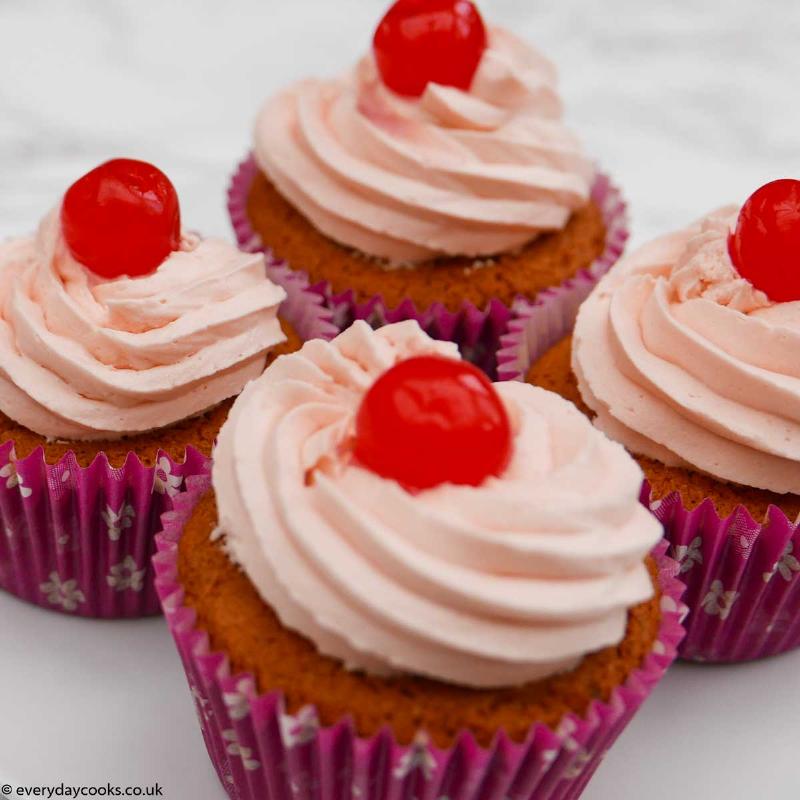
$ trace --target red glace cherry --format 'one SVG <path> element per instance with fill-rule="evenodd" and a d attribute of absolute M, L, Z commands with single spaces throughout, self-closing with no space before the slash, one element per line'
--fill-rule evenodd
<path fill-rule="evenodd" d="M 507 466 L 511 453 L 511 428 L 505 407 L 490 381 L 477 368 L 466 362 L 437 356 L 419 356 L 402 361 L 381 375 L 364 397 L 356 419 L 355 457 L 366 467 L 384 477 L 394 479 L 410 490 L 426 489 L 444 483 L 479 485 L 489 476 L 498 474 Z"/>
<path fill-rule="evenodd" d="M 792 179 L 782 179 L 765 184 L 750 196 L 741 209 L 735 230 L 729 237 L 728 244 L 729 253 L 733 263 L 740 275 L 766 294 L 772 301 L 781 302 L 800 300 L 800 181 Z"/>
<path fill-rule="evenodd" d="M 429 81 L 468 90 L 487 44 L 487 34 L 481 15 L 470 0 L 397 0 L 384 17 L 376 30 L 373 41 L 374 54 L 384 84 L 400 95 L 420 97 Z"/>
<path fill-rule="evenodd" d="M 180 211 L 176 190 L 167 176 L 153 165 L 133 159 L 114 159 L 100 165 L 79 179 L 67 190 L 62 203 L 60 218 L 65 241 L 73 257 L 97 275 L 109 279 L 125 275 L 135 277 L 154 272 L 168 255 L 180 246 Z"/>

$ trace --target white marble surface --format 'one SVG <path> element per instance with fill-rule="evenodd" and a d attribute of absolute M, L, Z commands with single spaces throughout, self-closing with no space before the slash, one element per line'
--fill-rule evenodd
<path fill-rule="evenodd" d="M 179 188 L 186 223 L 207 233 L 229 234 L 223 197 L 227 175 L 248 146 L 249 127 L 260 99 L 287 80 L 311 73 L 330 73 L 350 62 L 365 47 L 385 0 L 230 0 L 150 0 L 0 0 L 0 237 L 28 232 L 75 177 L 104 158 L 125 154 L 150 159 L 169 172 Z M 683 223 L 716 205 L 741 199 L 767 179 L 800 173 L 800 94 L 798 90 L 800 6 L 795 0 L 725 2 L 721 0 L 606 0 L 602 4 L 575 0 L 484 0 L 486 16 L 510 24 L 549 53 L 560 66 L 569 119 L 607 170 L 621 183 L 632 205 L 634 243 Z M 169 799 L 218 800 L 223 796 L 205 756 L 188 695 L 167 634 L 159 620 L 109 624 L 62 619 L 1 596 L 0 611 L 0 779 L 15 783 L 161 782 Z M 761 664 L 729 668 L 678 667 L 668 677 L 613 750 L 585 795 L 590 800 L 793 798 L 800 795 L 796 750 L 800 725 L 800 653 Z"/>

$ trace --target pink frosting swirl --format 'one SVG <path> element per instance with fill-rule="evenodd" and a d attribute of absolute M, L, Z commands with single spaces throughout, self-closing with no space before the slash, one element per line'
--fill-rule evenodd
<path fill-rule="evenodd" d="M 689 466 L 723 480 L 778 492 L 800 492 L 800 370 L 796 353 L 800 352 L 800 303 L 772 303 L 767 296 L 738 275 L 728 255 L 727 238 L 736 221 L 738 207 L 723 208 L 682 231 L 657 239 L 617 264 L 581 308 L 574 333 L 573 364 L 584 400 L 597 413 L 596 426 L 631 450 L 670 465 Z"/>
<path fill-rule="evenodd" d="M 562 125 L 555 71 L 551 63 L 508 32 L 495 27 L 469 92 L 431 83 L 418 101 L 397 96 L 382 84 L 372 54 L 365 56 L 355 69 L 336 81 L 305 80 L 269 99 L 258 117 L 255 134 L 255 158 L 281 193 L 321 231 L 343 245 L 394 263 L 410 263 L 441 256 L 486 256 L 520 247 L 541 232 L 563 228 L 574 210 L 587 203 L 595 170 L 573 135 Z"/>
<path fill-rule="evenodd" d="M 652 596 L 652 584 L 642 559 L 661 536 L 660 525 L 638 501 L 642 472 L 621 447 L 602 436 L 571 404 L 545 390 L 511 382 L 495 384 L 512 420 L 515 453 L 505 473 L 477 487 L 446 484 L 413 495 L 350 459 L 355 415 L 366 392 L 380 374 L 403 358 L 434 353 L 458 359 L 456 345 L 430 339 L 413 320 L 373 330 L 361 320 L 331 342 L 316 340 L 275 363 L 239 396 L 218 440 L 213 477 L 225 547 L 285 625 L 312 640 L 321 652 L 343 661 L 348 667 L 383 674 L 403 671 L 472 686 L 514 685 L 574 666 L 588 652 L 620 642 L 624 635 L 629 607 Z"/>
<path fill-rule="evenodd" d="M 0 411 L 35 432 L 52 439 L 83 440 L 116 438 L 165 426 L 197 414 L 240 392 L 247 382 L 263 372 L 266 350 L 285 339 L 276 314 L 285 291 L 266 279 L 263 257 L 244 253 L 220 239 L 203 239 L 185 233 L 179 250 L 171 254 L 151 276 L 101 281 L 72 258 L 63 240 L 57 210 L 45 217 L 36 236 L 0 243 Z"/>

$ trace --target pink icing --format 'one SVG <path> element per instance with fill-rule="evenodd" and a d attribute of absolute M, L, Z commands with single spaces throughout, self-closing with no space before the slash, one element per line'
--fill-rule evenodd
<path fill-rule="evenodd" d="M 201 412 L 234 395 L 263 370 L 267 348 L 285 340 L 276 313 L 286 293 L 265 278 L 263 256 L 244 253 L 224 241 L 184 234 L 180 250 L 172 253 L 152 275 L 134 279 L 125 277 L 103 282 L 72 258 L 62 238 L 57 209 L 44 218 L 36 236 L 0 243 L 0 411 L 41 435 L 54 439 L 83 440 L 115 438 L 168 425 Z"/>
<path fill-rule="evenodd" d="M 227 550 L 286 626 L 313 640 L 319 650 L 355 668 L 382 674 L 404 671 L 473 686 L 513 685 L 574 666 L 585 653 L 619 642 L 624 636 L 628 608 L 652 595 L 652 585 L 642 559 L 660 537 L 660 525 L 637 500 L 643 475 L 623 449 L 597 432 L 575 408 L 551 392 L 512 382 L 494 384 L 509 412 L 514 430 L 514 455 L 505 473 L 476 487 L 446 484 L 414 495 L 353 462 L 348 455 L 357 411 L 365 393 L 380 374 L 402 359 L 427 353 L 459 358 L 455 344 L 432 340 L 412 320 L 373 330 L 361 320 L 331 342 L 316 340 L 275 363 L 240 395 L 222 431 L 215 454 L 213 481 Z"/>
<path fill-rule="evenodd" d="M 283 195 L 321 231 L 342 244 L 397 264 L 450 255 L 485 256 L 519 247 L 543 231 L 563 228 L 573 211 L 587 202 L 595 170 L 573 135 L 562 125 L 555 71 L 551 63 L 508 32 L 495 27 L 469 92 L 430 83 L 420 100 L 410 100 L 394 94 L 382 84 L 371 53 L 338 81 L 305 80 L 269 99 L 258 117 L 255 134 L 255 159 Z"/>
<path fill-rule="evenodd" d="M 584 401 L 597 413 L 596 426 L 634 451 L 657 459 L 666 464 L 689 466 L 723 480 L 778 492 L 800 492 L 800 303 L 774 303 L 737 274 L 727 251 L 727 238 L 736 221 L 737 207 L 725 207 L 684 230 L 659 238 L 618 263 L 599 285 L 580 310 L 574 336 L 573 365 Z"/>

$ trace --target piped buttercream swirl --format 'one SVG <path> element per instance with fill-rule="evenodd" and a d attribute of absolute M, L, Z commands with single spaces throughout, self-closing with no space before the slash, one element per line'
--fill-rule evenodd
<path fill-rule="evenodd" d="M 13 239 L 0 244 L 0 412 L 47 438 L 74 440 L 111 439 L 159 428 L 200 413 L 237 393 L 264 369 L 266 350 L 284 340 L 276 310 L 285 297 L 284 290 L 266 279 L 263 256 L 244 253 L 222 240 L 183 234 L 180 249 L 170 254 L 154 273 L 145 277 L 101 280 L 73 259 L 65 245 L 56 209 L 45 217 L 35 237 Z"/>
<path fill-rule="evenodd" d="M 406 672 L 477 687 L 514 685 L 572 667 L 587 653 L 622 641 L 630 607 L 652 596 L 652 582 L 642 559 L 660 537 L 660 525 L 638 501 L 642 472 L 622 448 L 592 428 L 588 420 L 559 396 L 531 386 L 509 382 L 494 384 L 513 421 L 513 457 L 505 472 L 477 487 L 447 484 L 413 494 L 359 465 L 351 457 L 355 415 L 366 392 L 380 374 L 402 359 L 426 353 L 458 358 L 454 344 L 432 340 L 413 322 L 396 323 L 374 331 L 361 321 L 330 342 L 314 341 L 274 364 L 239 396 L 222 431 L 215 454 L 213 478 L 225 547 L 285 625 L 313 641 L 319 651 L 358 669 L 381 674 Z"/>
<path fill-rule="evenodd" d="M 596 425 L 631 450 L 670 465 L 691 467 L 722 480 L 777 492 L 800 493 L 800 302 L 775 303 L 737 273 L 728 253 L 727 237 L 735 225 L 738 209 L 732 206 L 718 210 L 684 230 L 657 239 L 616 264 L 580 309 L 574 337 L 573 364 L 584 400 L 597 413 Z"/>
<path fill-rule="evenodd" d="M 354 69 L 336 81 L 304 80 L 270 98 L 258 117 L 255 134 L 255 158 L 279 191 L 321 231 L 343 245 L 392 262 L 415 262 L 442 256 L 487 256 L 521 247 L 541 232 L 562 229 L 574 210 L 587 203 L 595 170 L 574 136 L 563 126 L 554 66 L 505 29 L 493 28 L 470 91 L 430 83 L 420 99 L 405 99 L 383 86 L 371 52 Z"/>

